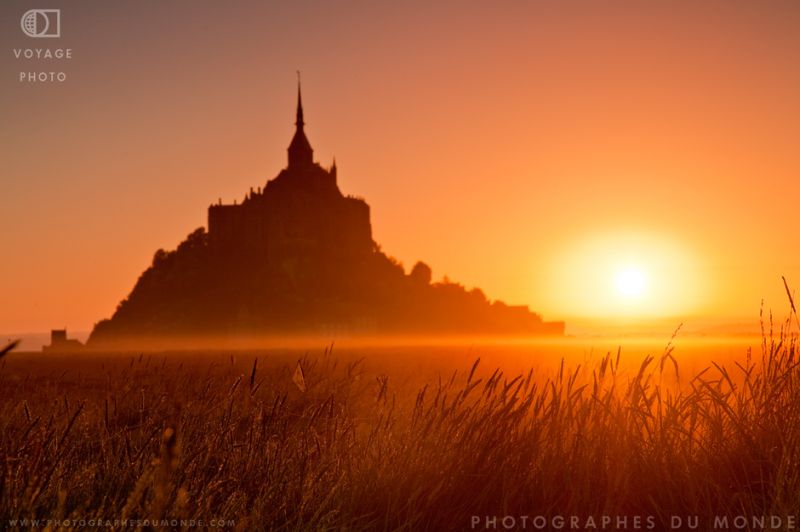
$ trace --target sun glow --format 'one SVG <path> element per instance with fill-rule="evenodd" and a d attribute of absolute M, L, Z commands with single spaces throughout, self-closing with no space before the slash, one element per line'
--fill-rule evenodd
<path fill-rule="evenodd" d="M 566 316 L 647 318 L 676 316 L 696 311 L 703 300 L 707 284 L 701 277 L 696 258 L 683 246 L 663 236 L 641 232 L 624 232 L 620 231 L 566 243 L 560 255 L 556 256 L 551 273 L 547 281 L 550 300 L 559 306 L 554 311 Z"/>

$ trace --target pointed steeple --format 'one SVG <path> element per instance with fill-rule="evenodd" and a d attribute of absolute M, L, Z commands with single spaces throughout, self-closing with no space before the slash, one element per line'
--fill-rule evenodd
<path fill-rule="evenodd" d="M 300 74 L 298 70 L 298 91 L 297 95 L 296 130 L 293 138 L 288 149 L 288 162 L 290 168 L 295 168 L 313 164 L 313 150 L 304 132 L 304 122 L 301 93 L 300 78 Z"/>
<path fill-rule="evenodd" d="M 298 70 L 297 102 L 296 120 L 295 124 L 298 129 L 302 129 L 304 125 L 303 111 L 302 104 L 301 89 L 300 74 Z"/>

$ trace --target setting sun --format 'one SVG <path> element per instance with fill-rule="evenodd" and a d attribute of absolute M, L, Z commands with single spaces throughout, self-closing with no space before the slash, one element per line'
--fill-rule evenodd
<path fill-rule="evenodd" d="M 619 295 L 626 299 L 632 300 L 641 298 L 645 293 L 647 289 L 648 280 L 646 275 L 637 267 L 628 267 L 618 272 L 614 279 L 616 289 Z"/>
<path fill-rule="evenodd" d="M 617 228 L 609 228 L 606 232 L 592 236 L 566 240 L 562 249 L 553 259 L 551 272 L 543 288 L 551 287 L 548 296 L 554 307 L 552 312 L 581 317 L 608 317 L 645 318 L 675 316 L 696 312 L 705 302 L 709 286 L 699 257 L 684 243 L 655 232 Z"/>

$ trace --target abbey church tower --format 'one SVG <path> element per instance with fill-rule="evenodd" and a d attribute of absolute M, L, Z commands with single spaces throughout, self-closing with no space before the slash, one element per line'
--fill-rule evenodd
<path fill-rule="evenodd" d="M 298 80 L 295 131 L 288 148 L 288 165 L 273 179 L 268 181 L 265 186 L 247 194 L 241 204 L 210 206 L 208 212 L 209 242 L 212 248 L 224 253 L 249 255 L 261 261 L 277 263 L 300 256 L 308 258 L 357 260 L 373 251 L 369 206 L 362 199 L 344 196 L 338 188 L 336 164 L 327 169 L 313 161 L 313 150 L 305 132 L 305 125 L 300 84 Z"/>
<path fill-rule="evenodd" d="M 300 83 L 298 82 L 297 106 L 296 117 L 296 130 L 288 149 L 288 168 L 294 168 L 313 165 L 313 150 L 304 132 L 304 123 Z"/>

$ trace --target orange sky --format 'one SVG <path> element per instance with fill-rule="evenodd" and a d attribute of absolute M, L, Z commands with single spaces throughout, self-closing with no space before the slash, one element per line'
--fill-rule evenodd
<path fill-rule="evenodd" d="M 409 268 L 421 258 L 442 274 L 511 303 L 526 303 L 549 319 L 639 317 L 684 320 L 757 318 L 761 298 L 778 311 L 786 307 L 780 275 L 800 287 L 797 202 L 800 197 L 800 5 L 796 2 L 428 2 L 393 4 L 379 2 L 53 1 L 45 7 L 62 7 L 62 38 L 32 40 L 21 33 L 18 21 L 31 2 L 6 0 L 0 6 L 0 177 L 0 239 L 5 260 L 0 261 L 0 332 L 29 332 L 63 326 L 84 331 L 112 312 L 160 247 L 174 248 L 185 235 L 206 222 L 206 207 L 220 197 L 227 203 L 274 177 L 284 165 L 293 127 L 295 70 L 301 68 L 308 135 L 318 160 L 327 166 L 335 154 L 342 191 L 366 197 L 371 206 L 374 238 Z M 648 275 L 648 291 L 637 302 L 624 301 L 609 288 L 617 271 L 631 263 Z M 13 48 L 73 48 L 71 61 L 17 60 Z M 64 83 L 20 83 L 19 71 L 55 71 L 68 74 Z"/>

